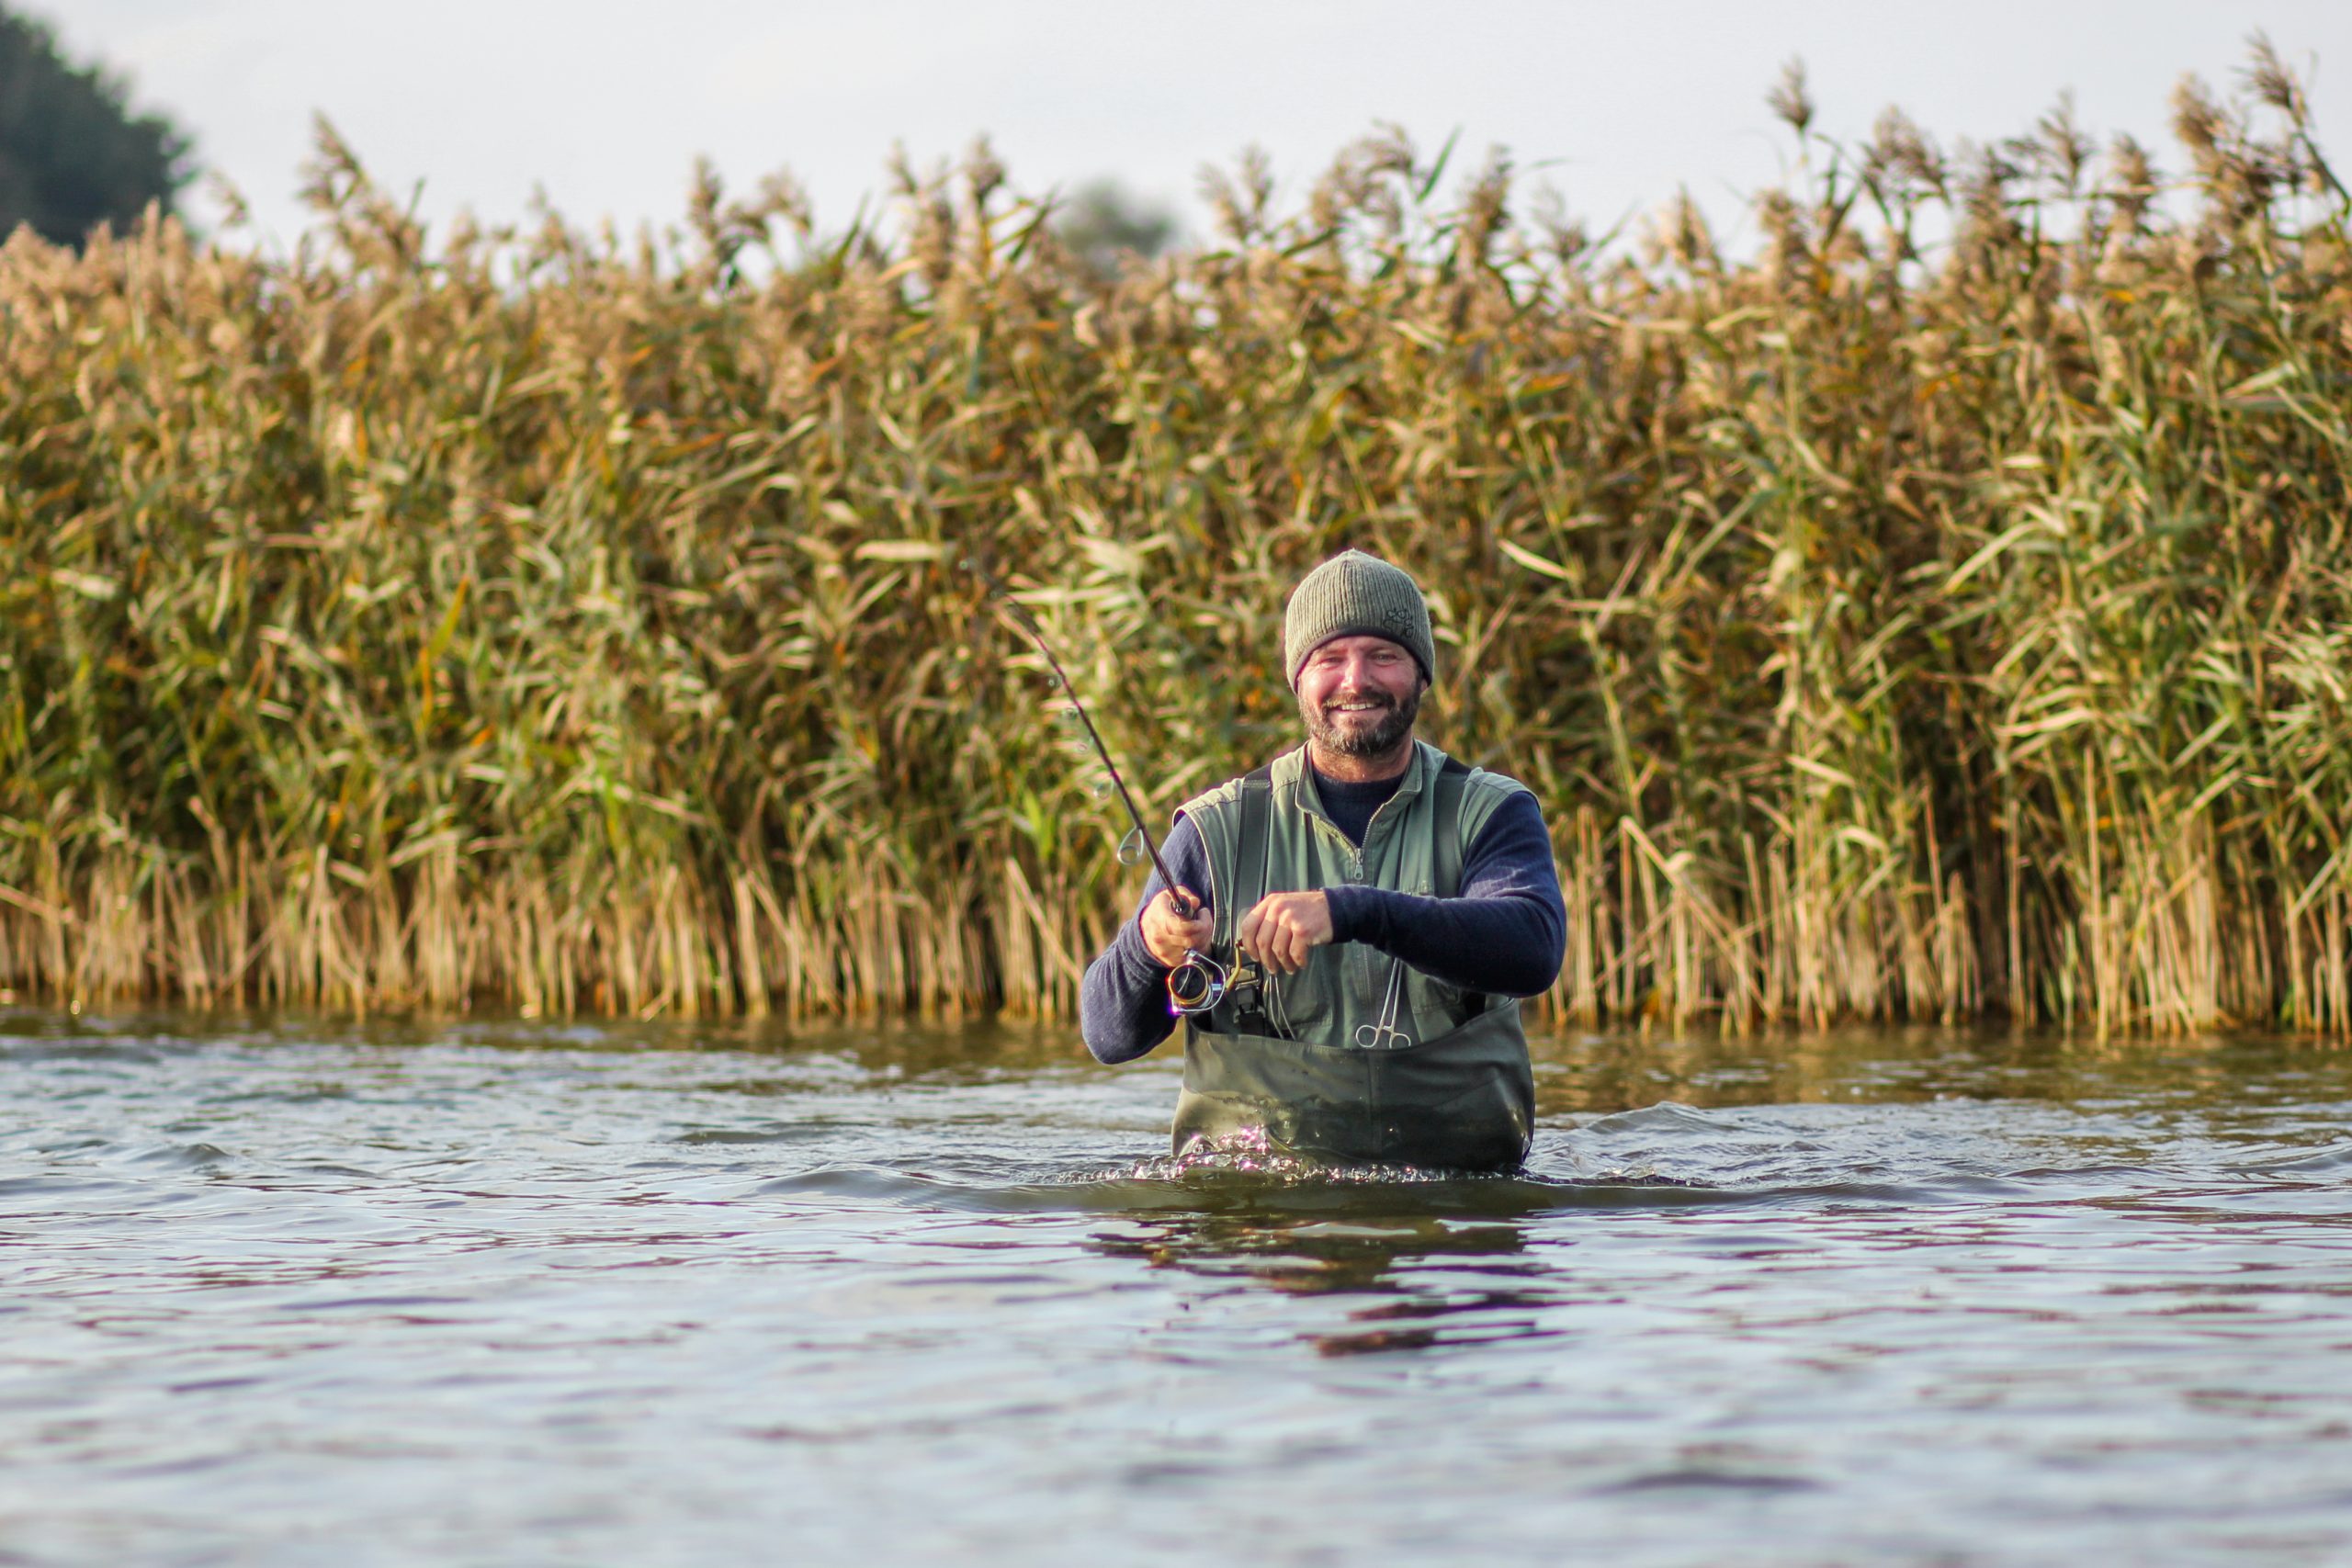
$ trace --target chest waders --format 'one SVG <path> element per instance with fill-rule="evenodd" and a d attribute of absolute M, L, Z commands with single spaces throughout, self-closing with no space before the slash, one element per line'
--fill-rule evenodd
<path fill-rule="evenodd" d="M 1363 943 L 1318 947 L 1300 973 L 1233 987 L 1215 1012 L 1188 1020 L 1183 1085 L 1173 1125 L 1173 1147 L 1180 1156 L 1195 1145 L 1264 1142 L 1275 1150 L 1314 1157 L 1466 1169 L 1512 1169 L 1522 1162 L 1532 1139 L 1534 1087 L 1517 999 L 1461 991 L 1425 976 Z M 1208 847 L 1216 924 L 1214 956 L 1230 964 L 1238 922 L 1268 891 L 1310 890 L 1351 880 L 1441 897 L 1458 895 L 1466 813 L 1481 827 L 1498 802 L 1521 786 L 1474 770 L 1418 743 L 1414 767 L 1367 829 L 1360 855 L 1321 812 L 1301 750 L 1185 806 Z"/>

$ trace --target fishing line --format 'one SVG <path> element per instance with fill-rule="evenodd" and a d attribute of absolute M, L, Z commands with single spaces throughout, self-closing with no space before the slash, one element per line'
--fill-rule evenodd
<path fill-rule="evenodd" d="M 1188 921 L 1201 911 L 1200 902 L 1182 889 L 1170 871 L 1133 795 L 1039 623 L 980 560 L 972 558 L 963 563 L 982 581 L 991 600 L 1003 609 L 1041 654 L 1085 733 L 1091 748 L 1102 765 L 1172 903 Z M 1171 969 L 1167 982 L 1171 1006 L 1182 1014 L 1212 1010 L 1225 996 L 1230 978 L 1226 966 L 1194 950 L 1187 950 L 1184 962 Z"/>
<path fill-rule="evenodd" d="M 966 563 L 984 582 L 991 598 L 1000 604 L 1038 649 L 1083 728 L 1090 745 L 1105 770 L 1154 866 L 1174 900 L 1184 907 L 1188 919 L 1199 906 L 1187 898 L 1166 866 L 1134 798 L 1077 692 L 1037 622 L 986 567 L 975 559 Z"/>

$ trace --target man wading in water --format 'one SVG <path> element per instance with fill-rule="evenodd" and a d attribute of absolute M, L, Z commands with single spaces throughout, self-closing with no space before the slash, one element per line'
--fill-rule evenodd
<path fill-rule="evenodd" d="M 1284 663 L 1308 737 L 1304 746 L 1182 805 L 1164 849 L 1168 872 L 1199 908 L 1189 919 L 1155 870 L 1137 911 L 1085 975 L 1080 1023 L 1091 1053 L 1106 1065 L 1141 1057 L 1173 1031 L 1166 979 L 1193 950 L 1229 966 L 1250 963 L 1212 1010 L 1190 1016 L 1173 1145 L 1260 1145 L 1315 1156 L 1483 1169 L 1516 1168 L 1527 1154 L 1533 1118 L 1532 1081 L 1517 999 L 1549 987 L 1564 957 L 1565 911 L 1546 829 L 1533 795 L 1515 781 L 1454 761 L 1411 733 L 1436 658 L 1425 602 L 1412 578 L 1397 568 L 1352 549 L 1322 564 L 1295 589 L 1284 615 Z"/>

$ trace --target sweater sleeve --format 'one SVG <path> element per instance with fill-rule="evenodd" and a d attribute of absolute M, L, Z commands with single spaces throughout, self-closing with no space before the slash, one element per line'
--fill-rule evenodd
<path fill-rule="evenodd" d="M 1080 1030 L 1090 1053 L 1101 1063 L 1116 1064 L 1138 1058 L 1154 1049 L 1174 1032 L 1175 1019 L 1163 986 L 1170 971 L 1153 957 L 1141 939 L 1139 914 L 1166 886 L 1155 867 L 1148 877 L 1136 908 L 1083 976 L 1080 1005 Z M 1191 819 L 1179 816 L 1161 847 L 1162 856 L 1178 883 L 1200 895 L 1204 908 L 1213 907 L 1205 846 Z"/>
<path fill-rule="evenodd" d="M 1327 887 L 1336 942 L 1363 942 L 1442 982 L 1479 992 L 1522 997 L 1542 993 L 1555 981 L 1565 954 L 1566 910 L 1548 834 L 1533 795 L 1520 791 L 1502 803 L 1464 852 L 1459 897 L 1439 899 L 1358 885 Z"/>

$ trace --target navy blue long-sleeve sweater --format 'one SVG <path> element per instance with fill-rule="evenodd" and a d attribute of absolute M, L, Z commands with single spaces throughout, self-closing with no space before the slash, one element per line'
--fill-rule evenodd
<path fill-rule="evenodd" d="M 1566 914 L 1547 831 L 1533 796 L 1516 793 L 1500 805 L 1464 851 L 1459 897 L 1442 899 L 1354 885 L 1326 887 L 1335 941 L 1366 943 L 1446 984 L 1492 994 L 1530 997 L 1546 989 L 1557 976 L 1565 948 Z M 1133 913 L 1085 975 L 1080 999 L 1081 1030 L 1091 1054 L 1106 1065 L 1132 1060 L 1151 1051 L 1175 1031 L 1164 987 L 1169 970 L 1150 955 L 1140 936 L 1140 912 L 1167 886 L 1154 870 Z M 1396 791 L 1402 777 L 1363 784 L 1337 782 L 1317 772 L 1315 786 L 1331 821 L 1359 847 L 1373 815 Z M 1178 882 L 1212 901 L 1205 848 L 1193 823 L 1180 817 L 1162 848 L 1163 859 Z"/>

